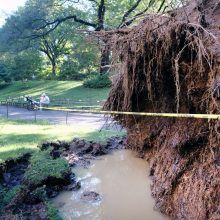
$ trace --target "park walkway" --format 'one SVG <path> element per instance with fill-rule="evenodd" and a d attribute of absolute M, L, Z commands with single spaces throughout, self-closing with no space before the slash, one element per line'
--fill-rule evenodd
<path fill-rule="evenodd" d="M 45 110 L 39 111 L 39 109 L 36 113 L 36 120 L 44 120 L 50 122 L 48 123 L 57 124 L 66 124 L 74 125 L 87 126 L 98 129 L 104 128 L 107 129 L 110 127 L 114 129 L 120 129 L 118 126 L 112 125 L 112 120 L 108 119 L 103 115 L 99 114 L 87 113 L 68 113 L 68 118 L 67 116 L 67 112 L 59 111 L 55 111 Z M 8 113 L 8 119 L 12 119 L 35 120 L 35 111 L 30 111 L 26 109 L 9 106 Z M 5 106 L 0 105 L 0 117 L 7 117 L 7 107 Z"/>

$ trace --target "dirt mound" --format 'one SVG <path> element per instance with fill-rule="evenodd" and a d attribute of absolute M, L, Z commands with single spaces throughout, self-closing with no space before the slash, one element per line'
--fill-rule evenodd
<path fill-rule="evenodd" d="M 62 157 L 66 159 L 69 163 L 70 166 L 76 166 L 74 165 L 82 166 L 86 168 L 90 165 L 90 160 L 94 159 L 99 156 L 105 155 L 112 151 L 112 150 L 121 149 L 125 149 L 127 146 L 127 138 L 125 137 L 116 137 L 118 136 L 110 138 L 104 143 L 100 143 L 92 141 L 88 141 L 83 139 L 75 138 L 72 141 L 68 142 L 61 141 L 55 142 L 48 142 L 44 143 L 40 146 L 38 147 L 42 150 L 46 150 L 50 148 L 51 148 L 51 150 L 50 154 L 54 159 L 58 157 Z"/>
<path fill-rule="evenodd" d="M 149 15 L 137 26 L 112 33 L 106 33 L 112 48 L 113 65 L 120 67 L 120 74 L 114 84 L 104 108 L 106 110 L 140 112 L 172 112 L 189 113 L 220 114 L 220 3 L 216 0 L 194 0 L 184 7 L 171 11 L 168 16 L 154 15 Z M 176 219 L 218 219 L 220 215 L 218 207 L 220 203 L 220 188 L 219 184 L 220 176 L 219 164 L 220 152 L 220 122 L 216 120 L 194 119 L 177 119 L 124 116 L 119 115 L 114 118 L 128 129 L 128 141 L 131 147 L 139 151 L 141 155 L 151 162 L 151 173 L 153 181 L 152 192 L 156 200 L 156 206 L 163 212 Z"/>

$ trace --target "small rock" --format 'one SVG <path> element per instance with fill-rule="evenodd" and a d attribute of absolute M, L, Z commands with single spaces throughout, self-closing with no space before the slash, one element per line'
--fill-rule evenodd
<path fill-rule="evenodd" d="M 99 201 L 101 200 L 101 196 L 96 192 L 92 191 L 85 191 L 81 196 L 81 200 L 85 201 L 86 202 L 94 202 Z"/>

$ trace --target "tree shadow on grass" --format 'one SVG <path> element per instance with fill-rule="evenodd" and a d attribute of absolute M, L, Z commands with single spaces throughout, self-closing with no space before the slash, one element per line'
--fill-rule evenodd
<path fill-rule="evenodd" d="M 96 89 L 86 88 L 82 85 L 78 85 L 80 86 L 76 86 L 67 90 L 65 90 L 62 92 L 57 93 L 56 96 L 68 97 L 74 100 L 90 101 L 91 100 L 96 101 L 105 100 L 107 96 L 109 89 L 104 88 L 102 89 Z M 55 96 L 55 93 L 54 94 Z"/>
<path fill-rule="evenodd" d="M 33 133 L 31 134 L 4 134 L 4 135 L 0 137 L 0 148 L 3 144 L 3 146 L 12 145 L 17 145 L 21 144 L 21 145 L 35 142 L 37 143 L 39 139 L 39 142 L 45 139 L 46 139 L 47 136 L 42 134 L 37 134 Z"/>
<path fill-rule="evenodd" d="M 38 134 L 6 134 L 0 137 L 0 162 L 9 158 L 15 158 L 21 156 L 22 154 L 36 150 L 37 143 L 41 143 L 42 141 L 46 140 L 46 135 Z"/>

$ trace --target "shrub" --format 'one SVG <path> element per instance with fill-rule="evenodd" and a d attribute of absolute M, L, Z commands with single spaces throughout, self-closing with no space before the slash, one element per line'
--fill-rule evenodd
<path fill-rule="evenodd" d="M 86 75 L 84 74 L 79 73 L 75 74 L 67 75 L 66 73 L 66 75 L 63 73 L 61 73 L 58 77 L 59 80 L 79 80 L 80 81 L 85 79 L 86 77 Z"/>
<path fill-rule="evenodd" d="M 90 88 L 107 88 L 111 86 L 111 81 L 108 76 L 107 74 L 99 75 L 101 74 L 97 75 L 84 81 L 83 85 L 85 86 L 83 87 Z"/>
<path fill-rule="evenodd" d="M 0 80 L 0 90 L 5 88 L 9 86 L 10 84 L 11 86 L 11 83 L 3 81 Z"/>

